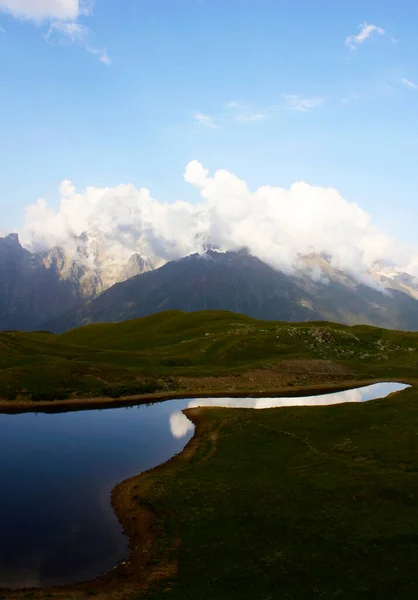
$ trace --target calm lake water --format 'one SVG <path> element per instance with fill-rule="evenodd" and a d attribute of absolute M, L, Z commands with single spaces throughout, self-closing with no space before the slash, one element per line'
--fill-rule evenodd
<path fill-rule="evenodd" d="M 174 400 L 148 406 L 61 413 L 57 414 L 30 413 L 15 415 L 0 414 L 0 479 L 2 492 L 0 496 L 0 587 L 31 587 L 59 585 L 90 579 L 110 569 L 127 556 L 127 540 L 110 504 L 111 489 L 119 482 L 165 461 L 182 450 L 193 434 L 194 427 L 181 411 L 187 407 L 204 406 L 244 407 L 257 409 L 301 405 L 325 405 L 346 402 L 360 402 L 382 397 L 409 386 L 393 383 L 383 383 L 363 388 L 325 395 L 298 398 L 242 399 L 221 398 L 215 399 Z"/>

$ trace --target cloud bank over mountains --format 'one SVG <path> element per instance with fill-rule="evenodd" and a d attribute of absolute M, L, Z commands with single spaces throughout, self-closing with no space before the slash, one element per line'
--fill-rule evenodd
<path fill-rule="evenodd" d="M 122 185 L 112 188 L 89 187 L 78 192 L 69 181 L 64 181 L 60 188 L 60 208 L 55 212 L 43 198 L 27 207 L 24 228 L 19 232 L 22 243 L 31 250 L 40 251 L 59 246 L 76 253 L 77 237 L 84 233 L 88 234 L 89 242 L 106 254 L 107 260 L 122 264 L 135 252 L 151 259 L 154 267 L 195 252 L 202 252 L 208 243 L 223 250 L 238 250 L 245 247 L 253 254 L 272 266 L 286 272 L 292 272 L 297 265 L 300 256 L 315 252 L 329 254 L 333 266 L 343 269 L 360 278 L 377 261 L 383 260 L 400 266 L 412 274 L 418 274 L 418 256 L 412 256 L 410 251 L 380 231 L 373 223 L 371 217 L 356 204 L 346 200 L 335 190 L 296 181 L 289 189 L 264 185 L 252 193 L 245 182 L 226 170 L 218 170 L 212 175 L 197 160 L 187 164 L 184 179 L 199 190 L 200 199 L 196 204 L 180 201 L 169 204 L 157 201 L 146 188 L 137 189 L 132 185 Z"/>

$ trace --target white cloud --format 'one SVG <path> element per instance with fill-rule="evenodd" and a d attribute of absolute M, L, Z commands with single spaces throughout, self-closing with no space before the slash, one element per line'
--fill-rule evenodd
<path fill-rule="evenodd" d="M 340 102 L 343 104 L 348 105 L 352 103 L 352 102 L 359 101 L 361 98 L 362 97 L 357 94 L 353 94 L 350 94 L 340 99 Z"/>
<path fill-rule="evenodd" d="M 298 95 L 282 94 L 282 101 L 276 104 L 268 106 L 254 108 L 251 103 L 242 102 L 237 100 L 232 100 L 223 105 L 223 110 L 219 111 L 215 116 L 210 116 L 204 113 L 199 112 L 194 115 L 194 119 L 203 125 L 212 128 L 219 127 L 218 123 L 226 124 L 232 121 L 239 123 L 243 123 L 260 122 L 282 110 L 292 110 L 302 112 L 307 112 L 320 107 L 325 103 L 325 99 L 320 97 L 302 97 Z"/>
<path fill-rule="evenodd" d="M 284 101 L 284 106 L 286 109 L 303 112 L 307 112 L 313 109 L 321 107 L 325 101 L 322 97 L 316 97 L 304 98 L 297 95 L 292 95 L 286 94 L 283 95 Z"/>
<path fill-rule="evenodd" d="M 263 120 L 266 118 L 266 114 L 253 112 L 255 113 L 243 113 L 239 114 L 234 117 L 234 120 L 241 122 L 250 122 Z"/>
<path fill-rule="evenodd" d="M 39 22 L 46 20 L 76 20 L 82 11 L 82 4 L 77 0 L 0 0 L 0 11 L 4 11 L 17 18 L 32 20 Z"/>
<path fill-rule="evenodd" d="M 50 24 L 48 31 L 45 36 L 45 40 L 51 43 L 59 43 L 63 41 L 67 41 L 71 43 L 79 43 L 83 44 L 87 38 L 90 30 L 85 26 L 73 21 L 55 21 Z"/>
<path fill-rule="evenodd" d="M 418 256 L 400 246 L 374 226 L 371 217 L 356 204 L 343 198 L 337 190 L 296 182 L 288 189 L 268 185 L 251 192 L 246 183 L 226 170 L 218 170 L 212 175 L 197 161 L 193 161 L 186 167 L 185 181 L 198 188 L 200 201 L 193 203 L 179 201 L 169 204 L 155 200 L 147 189 L 137 189 L 131 185 L 122 185 L 112 188 L 88 187 L 79 193 L 69 181 L 64 181 L 60 187 L 60 207 L 56 212 L 42 199 L 27 207 L 24 227 L 19 233 L 25 246 L 34 249 L 46 249 L 58 244 L 72 249 L 75 237 L 86 231 L 99 240 L 110 260 L 123 265 L 134 252 L 150 258 L 155 266 L 202 250 L 207 240 L 224 250 L 236 250 L 246 246 L 250 252 L 272 266 L 287 272 L 292 272 L 301 254 L 324 252 L 332 257 L 332 265 L 349 271 L 360 279 L 376 260 L 390 260 L 413 274 L 418 274 Z"/>
<path fill-rule="evenodd" d="M 261 410 L 272 408 L 279 408 L 297 406 L 324 406 L 350 402 L 362 402 L 362 394 L 360 389 L 355 389 L 325 395 L 313 396 L 294 398 L 289 397 L 279 398 L 208 398 L 196 399 L 189 402 L 188 408 L 209 407 L 236 408 L 248 408 Z M 184 436 L 175 436 L 179 438 Z"/>
<path fill-rule="evenodd" d="M 237 101 L 230 101 L 226 104 L 226 108 L 232 111 L 233 120 L 241 122 L 251 122 L 263 120 L 267 117 L 267 113 L 264 111 L 254 111 L 250 105 Z"/>
<path fill-rule="evenodd" d="M 47 33 L 44 37 L 47 42 L 53 44 L 61 44 L 66 43 L 82 45 L 89 53 L 97 57 L 100 61 L 106 65 L 111 65 L 111 60 L 105 49 L 102 49 L 89 45 L 89 39 L 91 36 L 90 28 L 75 21 L 53 21 L 49 26 Z"/>
<path fill-rule="evenodd" d="M 200 398 L 192 400 L 188 403 L 188 408 L 209 407 L 242 408 L 263 409 L 288 407 L 297 406 L 323 406 L 332 405 L 350 402 L 363 402 L 385 397 L 389 394 L 410 387 L 405 384 L 379 383 L 354 389 L 314 396 L 296 397 L 256 398 Z"/>
<path fill-rule="evenodd" d="M 79 17 L 89 16 L 92 12 L 93 0 L 0 0 L 0 11 L 5 12 L 18 19 L 32 20 L 38 23 L 47 22 L 48 29 L 43 37 L 49 44 L 80 44 L 90 53 L 96 56 L 103 64 L 110 65 L 111 61 L 106 50 L 98 48 L 90 44 L 91 31 L 87 26 L 79 22 Z"/>
<path fill-rule="evenodd" d="M 361 402 L 363 399 L 364 388 L 356 389 L 322 395 L 301 397 L 267 398 L 199 398 L 189 401 L 187 408 L 211 407 L 232 408 L 242 408 L 260 410 L 275 408 L 281 408 L 297 406 L 323 406 L 339 404 L 349 402 Z M 171 433 L 175 438 L 180 439 L 194 431 L 194 425 L 182 411 L 176 411 L 169 416 L 169 424 Z"/>
<path fill-rule="evenodd" d="M 59 44 L 68 43 L 81 45 L 91 54 L 97 57 L 104 65 L 111 65 L 111 60 L 105 48 L 100 49 L 93 46 L 89 45 L 89 39 L 91 35 L 90 29 L 86 26 L 79 23 L 71 21 L 67 22 L 61 21 L 55 21 L 50 24 L 48 31 L 44 37 L 47 42 L 53 44 Z"/>
<path fill-rule="evenodd" d="M 418 89 L 418 84 L 415 83 L 410 80 L 406 79 L 407 78 L 402 78 L 401 81 L 405 86 L 410 88 L 413 89 Z"/>
<path fill-rule="evenodd" d="M 179 439 L 186 436 L 189 433 L 194 431 L 194 426 L 192 422 L 180 411 L 171 414 L 169 419 L 170 429 L 173 436 L 174 437 Z"/>
<path fill-rule="evenodd" d="M 90 53 L 98 57 L 101 62 L 106 65 L 110 65 L 111 64 L 111 60 L 107 52 L 106 48 L 100 49 L 88 46 L 86 46 L 86 50 Z"/>
<path fill-rule="evenodd" d="M 200 112 L 198 112 L 194 114 L 193 118 L 202 125 L 213 129 L 218 127 L 215 123 L 213 118 Z"/>
<path fill-rule="evenodd" d="M 358 403 L 386 397 L 391 393 L 405 389 L 410 386 L 404 384 L 379 383 L 354 389 L 314 396 L 296 397 L 254 398 L 197 398 L 190 401 L 186 407 L 190 409 L 204 407 L 240 408 L 260 410 L 301 406 L 326 406 L 344 403 Z M 194 431 L 194 426 L 183 412 L 178 411 L 170 415 L 169 422 L 172 436 L 179 439 Z"/>
<path fill-rule="evenodd" d="M 355 35 L 350 35 L 346 37 L 345 43 L 350 49 L 355 50 L 357 49 L 357 46 L 365 42 L 371 35 L 375 33 L 379 35 L 385 35 L 386 31 L 382 28 L 378 26 L 373 24 L 364 23 L 360 25 L 360 32 Z M 395 38 L 391 38 L 392 41 Z"/>

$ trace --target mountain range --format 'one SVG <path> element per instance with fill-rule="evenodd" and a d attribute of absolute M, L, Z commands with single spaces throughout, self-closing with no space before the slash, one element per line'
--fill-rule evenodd
<path fill-rule="evenodd" d="M 115 283 L 151 269 L 152 265 L 137 254 L 133 254 L 122 264 L 110 260 L 103 246 L 97 243 L 97 238 L 84 234 L 75 240 L 71 248 L 55 247 L 45 252 L 32 252 L 22 247 L 17 234 L 11 234 L 0 239 L 0 330 L 14 329 L 31 330 L 41 327 L 42 324 L 63 314 L 86 301 L 96 297 L 103 291 Z"/>
<path fill-rule="evenodd" d="M 209 249 L 154 268 L 152 258 L 134 254 L 117 262 L 109 256 L 99 238 L 86 233 L 75 240 L 72 249 L 58 247 L 42 252 L 31 252 L 21 246 L 17 235 L 13 234 L 0 239 L 0 330 L 15 329 L 25 330 L 44 329 L 59 332 L 90 323 L 120 321 L 170 309 L 189 311 L 212 309 L 228 310 L 267 320 L 299 321 L 328 320 L 351 324 L 361 323 L 397 329 L 418 330 L 418 280 L 407 273 L 398 272 L 392 265 L 377 263 L 362 280 L 333 266 L 330 257 L 316 253 L 301 257 L 296 270 L 292 273 L 279 272 L 246 251 L 225 252 Z"/>

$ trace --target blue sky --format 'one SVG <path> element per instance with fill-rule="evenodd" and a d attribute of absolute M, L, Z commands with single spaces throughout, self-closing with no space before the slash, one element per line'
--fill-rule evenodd
<path fill-rule="evenodd" d="M 1 231 L 21 227 L 25 206 L 44 196 L 52 207 L 58 207 L 60 181 L 70 179 L 79 190 L 87 186 L 115 186 L 123 182 L 149 188 L 156 199 L 171 202 L 178 199 L 197 202 L 198 192 L 182 179 L 186 165 L 195 158 L 212 171 L 221 167 L 245 180 L 252 189 L 265 184 L 289 187 L 295 180 L 337 189 L 346 199 L 357 202 L 383 230 L 406 242 L 415 243 L 415 223 L 418 218 L 416 158 L 418 154 L 418 5 L 410 0 L 357 0 L 346 3 L 329 0 L 100 0 L 81 7 L 76 0 L 0 0 L 0 90 Z"/>

